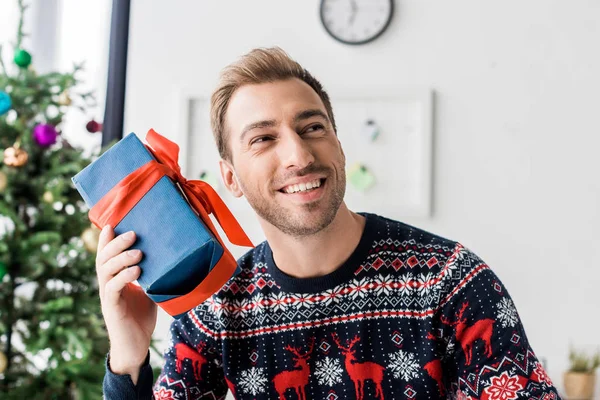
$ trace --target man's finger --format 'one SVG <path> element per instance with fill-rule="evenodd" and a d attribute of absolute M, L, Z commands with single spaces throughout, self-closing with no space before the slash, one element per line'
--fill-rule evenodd
<path fill-rule="evenodd" d="M 136 280 L 142 270 L 137 265 L 135 266 L 126 268 L 120 272 L 114 277 L 107 282 L 104 289 L 104 301 L 107 306 L 115 306 L 118 302 L 122 291 L 126 285 Z"/>
<path fill-rule="evenodd" d="M 135 242 L 136 238 L 134 231 L 130 231 L 115 237 L 111 240 L 106 245 L 98 254 L 96 263 L 98 267 L 125 250 L 131 246 Z"/>
<path fill-rule="evenodd" d="M 111 226 L 109 225 L 105 225 L 107 226 L 104 226 L 100 233 L 99 238 L 97 250 L 97 254 L 99 254 L 104 248 L 114 237 L 114 232 Z"/>
<path fill-rule="evenodd" d="M 104 292 L 103 288 L 106 283 L 117 275 L 121 271 L 126 268 L 136 264 L 142 259 L 142 252 L 139 250 L 129 250 L 123 252 L 112 258 L 100 266 L 97 271 L 100 290 L 100 295 L 103 296 Z"/>

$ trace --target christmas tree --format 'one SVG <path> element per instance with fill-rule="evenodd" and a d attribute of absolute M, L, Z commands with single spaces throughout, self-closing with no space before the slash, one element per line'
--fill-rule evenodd
<path fill-rule="evenodd" d="M 72 146 L 61 134 L 61 125 L 66 112 L 73 106 L 85 111 L 94 105 L 93 94 L 77 92 L 79 74 L 83 65 L 77 65 L 68 73 L 37 74 L 32 65 L 32 55 L 22 47 L 24 35 L 23 24 L 26 6 L 19 0 L 20 15 L 13 60 L 3 61 L 0 46 L 0 399 L 99 399 L 108 343 L 100 308 L 95 271 L 95 254 L 99 231 L 91 225 L 87 215 L 88 210 L 69 179 L 92 161 L 84 155 L 83 150 Z M 102 127 L 92 120 L 86 127 L 89 133 L 97 131 Z"/>

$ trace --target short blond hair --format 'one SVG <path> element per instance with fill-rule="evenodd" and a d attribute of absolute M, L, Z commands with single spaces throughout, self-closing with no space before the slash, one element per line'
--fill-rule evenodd
<path fill-rule="evenodd" d="M 332 108 L 329 97 L 319 81 L 315 78 L 297 62 L 290 58 L 287 53 L 277 46 L 270 48 L 258 48 L 251 51 L 235 62 L 224 68 L 221 72 L 218 84 L 211 97 L 211 105 L 210 114 L 212 130 L 219 153 L 222 159 L 231 161 L 231 154 L 227 142 L 227 136 L 225 130 L 225 122 L 226 112 L 231 98 L 236 90 L 245 85 L 267 83 L 295 78 L 300 79 L 312 87 L 321 99 L 326 109 L 327 114 L 335 132 L 336 127 Z"/>

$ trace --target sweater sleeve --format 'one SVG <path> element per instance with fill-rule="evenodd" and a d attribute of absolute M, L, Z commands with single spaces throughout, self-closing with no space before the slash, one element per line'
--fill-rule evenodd
<path fill-rule="evenodd" d="M 119 375 L 112 372 L 110 368 L 110 354 L 106 354 L 105 367 L 106 371 L 103 382 L 103 389 L 104 399 L 109 400 L 140 400 L 153 399 L 152 395 L 153 373 L 149 361 L 150 354 L 148 353 L 146 359 L 140 370 L 138 381 L 136 385 L 134 385 L 130 375 Z"/>
<path fill-rule="evenodd" d="M 558 393 L 549 377 L 530 346 L 521 320 L 513 302 L 505 287 L 498 278 L 482 260 L 459 244 L 450 262 L 452 281 L 438 311 L 439 338 L 443 339 L 445 350 L 444 360 L 446 375 L 445 379 L 452 394 L 460 399 L 560 399 Z"/>
<path fill-rule="evenodd" d="M 222 365 L 222 356 L 220 346 L 212 327 L 204 324 L 209 318 L 207 307 L 201 306 L 187 313 L 184 317 L 172 321 L 170 329 L 171 338 L 170 343 L 164 354 L 165 361 L 160 374 L 153 388 L 154 395 L 156 399 L 179 398 L 193 399 L 208 398 L 218 399 L 225 398 L 228 388 L 224 376 Z"/>

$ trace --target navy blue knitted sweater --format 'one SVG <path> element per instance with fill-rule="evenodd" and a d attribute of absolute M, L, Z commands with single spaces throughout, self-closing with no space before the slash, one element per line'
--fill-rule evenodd
<path fill-rule="evenodd" d="M 161 399 L 222 399 L 229 388 L 237 399 L 388 399 L 559 399 L 556 390 L 531 348 L 513 302 L 500 280 L 480 258 L 460 244 L 393 220 L 373 214 L 361 213 L 367 218 L 364 232 L 356 249 L 342 266 L 327 276 L 297 280 L 276 267 L 269 244 L 264 242 L 238 260 L 243 272 L 231 280 L 214 296 L 171 325 L 171 341 L 164 354 L 165 366 L 155 382 L 148 364 L 143 367 L 137 387 L 125 376 L 113 375 L 107 365 L 104 387 L 106 399 L 156 398 Z"/>

